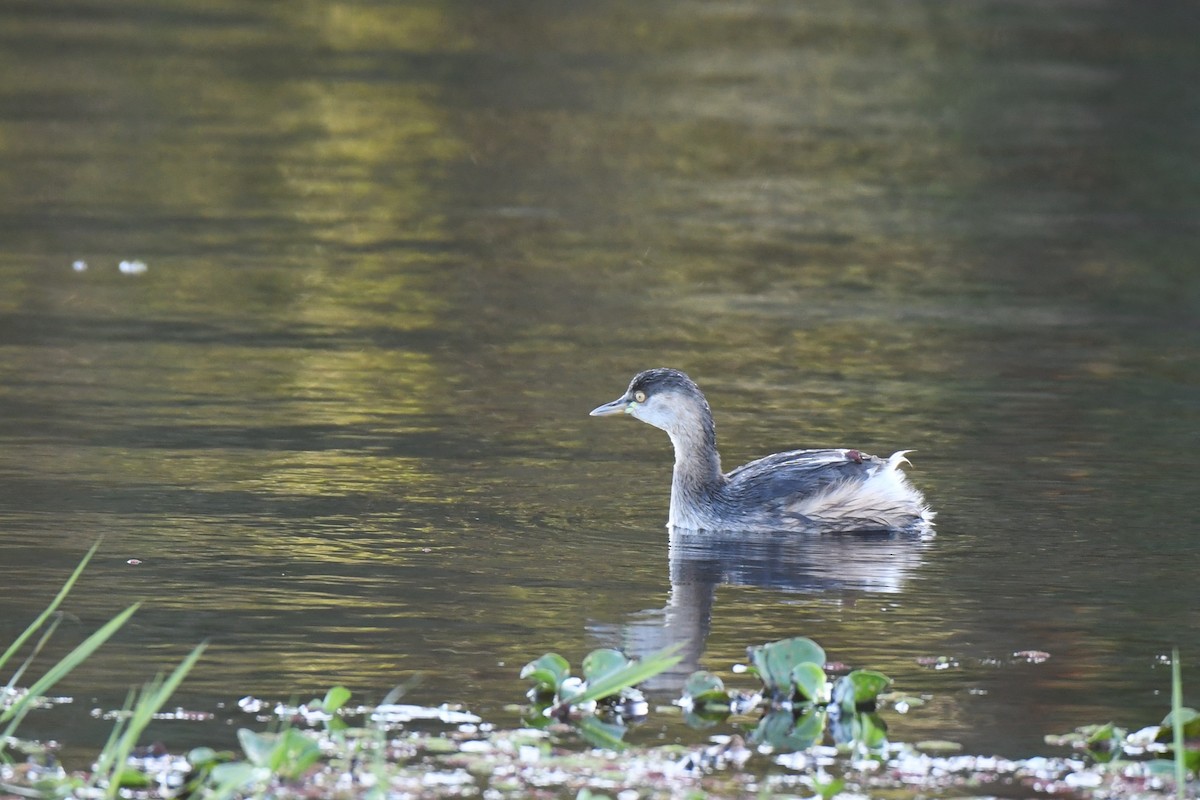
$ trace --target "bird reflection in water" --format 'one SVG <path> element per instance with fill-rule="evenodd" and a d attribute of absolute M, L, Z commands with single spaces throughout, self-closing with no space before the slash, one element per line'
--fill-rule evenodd
<path fill-rule="evenodd" d="M 671 528 L 669 557 L 670 595 L 666 607 L 635 612 L 618 630 L 607 626 L 597 632 L 631 657 L 643 657 L 670 645 L 681 644 L 682 662 L 642 685 L 650 691 L 677 691 L 690 674 L 700 668 L 719 585 L 756 587 L 779 591 L 851 597 L 861 594 L 900 594 L 911 572 L 921 564 L 928 537 L 891 532 L 799 536 L 792 532 L 764 533 L 701 531 Z M 779 637 L 806 633 L 802 631 L 779 631 Z"/>

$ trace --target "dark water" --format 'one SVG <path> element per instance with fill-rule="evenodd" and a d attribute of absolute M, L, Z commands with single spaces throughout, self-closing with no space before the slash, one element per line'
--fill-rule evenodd
<path fill-rule="evenodd" d="M 976 753 L 1046 753 L 1042 735 L 1112 718 L 1131 727 L 1158 722 L 1167 708 L 1170 647 L 1182 648 L 1189 703 L 1200 704 L 1200 592 L 1196 592 L 1200 199 L 1200 20 L 1189 3 L 1107 2 L 426 3 L 10 2 L 0 6 L 0 642 L 8 642 L 46 603 L 85 550 L 101 536 L 104 547 L 69 602 L 58 653 L 132 601 L 145 603 L 127 630 L 60 688 L 77 703 L 30 719 L 23 730 L 96 746 L 108 731 L 88 710 L 120 706 L 127 690 L 207 638 L 213 644 L 178 699 L 209 711 L 246 694 L 285 700 L 344 683 L 368 701 L 420 673 L 414 702 L 460 701 L 489 720 L 509 725 L 520 665 L 552 648 L 577 662 L 591 647 L 618 642 L 634 653 L 682 640 L 692 665 L 726 672 L 748 645 L 797 634 L 818 638 L 832 659 L 882 670 L 928 704 L 889 719 L 893 739 L 952 738 Z M 935 541 L 787 538 L 670 542 L 664 527 L 671 455 L 665 435 L 629 420 L 587 418 L 641 367 L 683 367 L 710 393 L 728 466 L 777 449 L 845 445 L 883 453 L 913 447 L 911 475 L 940 513 Z M 162 725 L 168 743 L 229 736 L 224 712 L 212 729 Z M 1042 665 L 1012 660 L 1025 649 L 1051 653 Z M 936 671 L 918 662 L 939 655 L 958 666 Z M 118 262 L 138 259 L 146 274 L 122 275 Z"/>

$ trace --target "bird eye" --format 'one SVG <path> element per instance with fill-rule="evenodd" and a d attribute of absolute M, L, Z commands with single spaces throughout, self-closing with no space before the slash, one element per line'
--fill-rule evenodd
<path fill-rule="evenodd" d="M 644 391 L 639 390 L 634 392 L 633 399 L 638 403 L 645 403 L 647 396 Z"/>

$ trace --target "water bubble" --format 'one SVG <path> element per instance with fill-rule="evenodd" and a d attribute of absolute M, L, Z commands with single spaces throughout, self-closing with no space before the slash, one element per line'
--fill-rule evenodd
<path fill-rule="evenodd" d="M 147 266 L 144 261 L 136 260 L 124 260 L 119 263 L 119 271 L 123 274 L 144 274 L 147 270 Z"/>
<path fill-rule="evenodd" d="M 88 269 L 88 265 L 86 261 L 80 260 L 75 260 L 72 265 L 72 269 L 76 272 L 83 272 Z"/>

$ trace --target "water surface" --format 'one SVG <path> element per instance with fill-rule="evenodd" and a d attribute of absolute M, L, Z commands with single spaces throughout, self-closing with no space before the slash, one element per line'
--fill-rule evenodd
<path fill-rule="evenodd" d="M 809 634 L 837 661 L 882 670 L 929 703 L 889 722 L 894 739 L 954 738 L 972 751 L 1017 756 L 1045 752 L 1042 735 L 1112 718 L 1132 727 L 1158 722 L 1167 707 L 1165 653 L 1178 644 L 1187 665 L 1200 663 L 1200 596 L 1195 592 L 1198 299 L 1197 27 L 1188 4 L 1078 3 L 637 3 L 189 4 L 9 2 L 0 13 L 0 642 L 10 640 L 45 604 L 85 550 L 102 536 L 103 549 L 71 599 L 58 653 L 134 600 L 145 604 L 126 630 L 60 688 L 77 703 L 27 722 L 27 733 L 60 736 L 68 718 L 85 748 L 107 735 L 87 711 L 119 706 L 127 690 L 207 638 L 212 646 L 178 697 L 184 706 L 219 712 L 213 730 L 156 730 L 167 741 L 227 736 L 228 706 L 245 693 L 281 700 L 344 683 L 367 701 L 420 674 L 410 700 L 461 702 L 491 721 L 511 724 L 520 665 L 550 649 L 577 660 L 601 643 L 639 651 L 683 640 L 690 665 L 726 672 L 751 643 Z M 727 467 L 785 447 L 845 445 L 879 453 L 914 448 L 912 476 L 939 513 L 937 539 L 672 539 L 664 528 L 671 457 L 665 436 L 633 421 L 588 418 L 640 369 L 663 364 L 686 369 L 710 395 Z M 690 736 L 656 719 L 642 736 Z M 118 261 L 144 260 L 145 275 L 120 274 Z M 1052 654 L 1040 665 L 1011 657 L 1029 649 Z M 940 671 L 923 663 L 941 655 L 957 665 Z"/>

